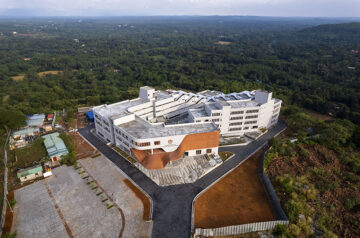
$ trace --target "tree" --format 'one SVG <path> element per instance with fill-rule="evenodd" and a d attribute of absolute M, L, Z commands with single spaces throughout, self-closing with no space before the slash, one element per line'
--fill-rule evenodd
<path fill-rule="evenodd" d="M 0 110 L 0 116 L 1 114 L 0 121 L 0 125 L 8 129 L 16 129 L 21 127 L 25 125 L 26 123 L 26 117 L 23 113 L 19 111 L 5 110 Z"/>

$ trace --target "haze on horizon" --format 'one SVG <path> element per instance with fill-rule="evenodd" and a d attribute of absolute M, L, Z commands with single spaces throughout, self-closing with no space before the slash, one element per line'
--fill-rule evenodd
<path fill-rule="evenodd" d="M 277 16 L 290 17 L 294 16 L 309 17 L 360 17 L 360 0 L 249 0 L 149 0 L 59 0 L 0 0 L 0 16 L 22 17 L 33 16 L 119 16 L 144 15 L 148 16 L 155 15 L 243 15 L 266 16 Z"/>

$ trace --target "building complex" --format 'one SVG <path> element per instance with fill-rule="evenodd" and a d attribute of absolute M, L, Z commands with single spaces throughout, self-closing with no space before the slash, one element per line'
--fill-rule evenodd
<path fill-rule="evenodd" d="M 266 129 L 277 123 L 279 113 L 281 105 L 281 100 L 272 98 L 272 93 L 263 90 L 247 91 L 236 93 L 224 94 L 220 92 L 207 90 L 196 94 L 182 91 L 171 90 L 163 91 L 157 91 L 150 87 L 146 86 L 140 88 L 139 97 L 132 100 L 128 100 L 108 105 L 101 105 L 93 108 L 96 132 L 106 143 L 111 143 L 128 153 L 148 169 L 159 169 L 165 167 L 169 161 L 180 159 L 183 155 L 192 156 L 206 154 L 217 154 L 220 134 L 224 136 L 241 136 L 247 133 L 256 132 L 262 129 Z"/>

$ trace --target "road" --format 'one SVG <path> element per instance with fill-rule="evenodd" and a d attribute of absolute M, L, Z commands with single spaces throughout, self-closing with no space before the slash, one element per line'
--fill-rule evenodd
<path fill-rule="evenodd" d="M 277 125 L 272 128 L 264 135 L 257 140 L 245 146 L 220 147 L 218 151 L 230 151 L 236 154 L 235 156 L 194 183 L 169 186 L 165 187 L 161 187 L 156 184 L 124 158 L 114 151 L 95 136 L 89 131 L 94 127 L 93 125 L 80 129 L 79 133 L 91 143 L 95 147 L 124 172 L 152 198 L 153 202 L 153 219 L 154 223 L 153 228 L 152 237 L 157 238 L 170 238 L 174 237 L 179 238 L 183 237 L 190 238 L 191 228 L 192 203 L 195 196 L 229 171 L 248 158 L 266 144 L 268 140 L 283 131 L 287 127 L 284 123 L 279 121 Z"/>

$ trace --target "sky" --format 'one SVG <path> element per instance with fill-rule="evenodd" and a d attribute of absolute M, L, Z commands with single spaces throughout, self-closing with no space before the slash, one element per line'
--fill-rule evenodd
<path fill-rule="evenodd" d="M 360 0 L 0 0 L 0 16 L 15 16 L 19 17 L 24 16 L 105 16 L 154 15 L 226 15 L 281 16 L 326 17 L 360 17 Z"/>

